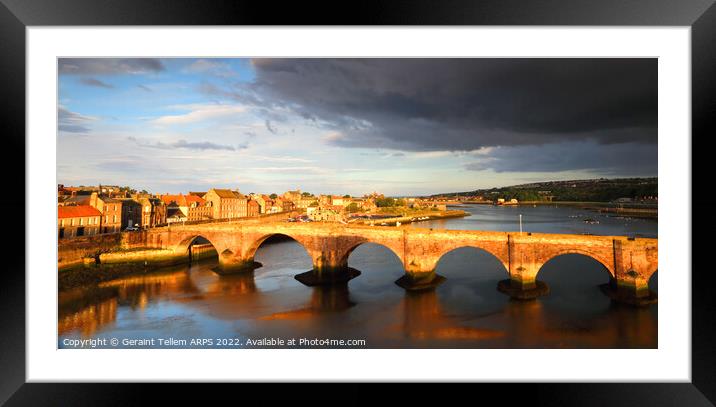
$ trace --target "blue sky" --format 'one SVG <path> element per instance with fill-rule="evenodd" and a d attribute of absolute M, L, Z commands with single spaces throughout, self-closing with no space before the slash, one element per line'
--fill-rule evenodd
<path fill-rule="evenodd" d="M 309 192 L 360 195 L 374 191 L 392 195 L 419 195 L 560 179 L 656 175 L 655 80 L 632 85 L 638 77 L 657 72 L 653 64 L 614 63 L 607 66 L 608 76 L 603 66 L 573 67 L 559 59 L 547 65 L 515 60 L 431 60 L 299 60 L 181 59 L 63 59 L 59 61 L 58 142 L 58 182 L 68 185 L 121 184 L 158 193 L 174 193 L 218 187 L 239 188 L 242 192 L 277 193 L 296 188 Z M 525 80 L 525 72 L 535 73 L 534 80 Z"/>

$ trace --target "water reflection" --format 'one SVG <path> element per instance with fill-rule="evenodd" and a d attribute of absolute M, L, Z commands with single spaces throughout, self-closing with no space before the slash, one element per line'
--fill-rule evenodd
<path fill-rule="evenodd" d="M 445 315 L 435 290 L 415 292 L 406 291 L 403 306 L 404 313 L 403 330 L 406 337 L 410 339 L 431 340 L 479 340 L 500 338 L 506 334 L 502 331 L 491 329 L 484 329 L 461 324 L 456 318 Z"/>
<path fill-rule="evenodd" d="M 348 284 L 342 284 L 340 285 L 331 287 L 317 286 L 312 288 L 312 293 L 308 304 L 304 307 L 292 310 L 274 313 L 257 318 L 260 320 L 280 320 L 308 318 L 314 317 L 329 312 L 337 312 L 345 310 L 355 305 L 350 299 Z"/>
<path fill-rule="evenodd" d="M 610 278 L 600 263 L 581 255 L 560 256 L 545 264 L 538 277 L 550 284 L 551 294 L 534 301 L 513 301 L 496 290 L 496 283 L 507 275 L 504 266 L 488 252 L 470 248 L 458 249 L 443 256 L 436 271 L 448 280 L 434 291 L 408 292 L 392 283 L 404 273 L 400 261 L 390 250 L 378 245 L 366 244 L 360 246 L 349 256 L 349 265 L 361 271 L 362 275 L 344 285 L 333 287 L 305 287 L 293 277 L 311 268 L 311 260 L 301 245 L 292 241 L 278 241 L 263 245 L 255 256 L 264 266 L 249 273 L 219 276 L 211 270 L 218 264 L 212 260 L 167 269 L 163 272 L 119 279 L 93 287 L 59 293 L 58 335 L 62 338 L 109 337 L 126 338 L 171 336 L 178 338 L 205 337 L 223 338 L 292 337 L 365 339 L 370 348 L 655 348 L 657 344 L 657 304 L 644 309 L 615 305 L 597 287 Z M 560 229 L 558 222 L 544 224 L 547 229 Z M 443 227 L 451 227 L 453 220 L 444 220 Z M 649 284 L 655 290 L 657 276 Z M 616 235 L 622 230 L 620 226 L 612 230 Z"/>

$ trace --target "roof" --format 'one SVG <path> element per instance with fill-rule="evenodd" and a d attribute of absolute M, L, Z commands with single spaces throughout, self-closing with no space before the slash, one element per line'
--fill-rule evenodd
<path fill-rule="evenodd" d="M 90 202 L 90 195 L 77 195 L 64 200 L 63 202 L 66 203 L 74 203 L 82 205 L 87 204 Z"/>
<path fill-rule="evenodd" d="M 133 198 L 120 198 L 117 200 L 123 204 L 123 205 L 132 206 L 141 206 L 141 204 Z"/>
<path fill-rule="evenodd" d="M 233 191 L 229 189 L 212 189 L 216 194 L 218 196 L 221 198 L 234 199 L 240 198 L 244 198 L 244 196 L 237 191 Z"/>
<path fill-rule="evenodd" d="M 186 207 L 184 206 L 189 206 L 193 203 L 200 205 L 204 204 L 206 201 L 200 197 L 193 195 L 185 195 L 179 194 L 177 195 L 161 195 L 161 199 L 164 203 L 168 205 L 174 202 L 179 206 Z"/>
<path fill-rule="evenodd" d="M 78 205 L 76 206 L 58 206 L 58 218 L 71 218 L 80 217 L 101 216 L 101 213 L 95 208 L 88 205 Z"/>
<path fill-rule="evenodd" d="M 105 203 L 121 203 L 123 202 L 119 199 L 106 196 L 102 195 L 102 196 L 97 197 Z"/>
<path fill-rule="evenodd" d="M 206 202 L 202 197 L 194 195 L 186 195 L 185 198 L 187 203 L 190 204 L 195 202 L 200 205 L 204 204 Z"/>
<path fill-rule="evenodd" d="M 167 211 L 167 218 L 186 218 L 186 215 L 178 208 L 168 208 Z"/>

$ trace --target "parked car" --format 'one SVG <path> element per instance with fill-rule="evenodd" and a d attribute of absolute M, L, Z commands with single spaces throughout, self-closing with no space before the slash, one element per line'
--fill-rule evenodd
<path fill-rule="evenodd" d="M 138 227 L 134 226 L 129 226 L 124 230 L 127 231 L 138 231 L 139 229 Z"/>

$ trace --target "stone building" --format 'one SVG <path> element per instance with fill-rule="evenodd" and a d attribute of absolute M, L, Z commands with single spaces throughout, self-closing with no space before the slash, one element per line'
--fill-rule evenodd
<path fill-rule="evenodd" d="M 175 195 L 161 195 L 160 198 L 168 208 L 173 204 L 181 210 L 184 216 L 186 221 L 192 221 L 207 220 L 212 218 L 213 213 L 211 202 L 207 201 L 200 197 L 195 195 L 185 195 L 181 194 Z M 176 217 L 175 213 L 172 214 Z"/>
<path fill-rule="evenodd" d="M 121 229 L 123 230 L 129 227 L 141 227 L 141 223 L 142 219 L 141 215 L 142 213 L 142 207 L 140 203 L 135 200 L 131 198 L 124 198 L 119 200 L 122 202 L 122 218 L 121 222 L 122 226 Z"/>
<path fill-rule="evenodd" d="M 100 218 L 102 215 L 98 209 L 88 205 L 76 205 L 72 206 L 58 206 L 58 238 L 63 238 L 85 236 L 90 236 L 98 234 L 100 229 Z"/>
<path fill-rule="evenodd" d="M 158 226 L 162 226 L 166 224 L 166 206 L 159 198 L 153 197 L 139 197 L 135 199 L 142 206 L 141 213 L 141 222 L 140 226 L 143 228 L 149 228 Z"/>
<path fill-rule="evenodd" d="M 335 210 L 331 209 L 322 206 L 320 207 L 309 207 L 307 210 L 307 216 L 313 221 L 339 222 L 343 220 L 343 215 Z"/>
<path fill-rule="evenodd" d="M 250 199 L 256 202 L 259 206 L 259 214 L 262 214 L 267 213 L 266 202 L 269 198 L 267 196 L 258 194 L 250 194 Z"/>
<path fill-rule="evenodd" d="M 302 193 L 300 189 L 297 190 L 285 192 L 281 197 L 292 202 L 296 203 L 301 200 L 302 196 Z"/>
<path fill-rule="evenodd" d="M 203 199 L 210 202 L 213 208 L 212 215 L 214 219 L 230 219 L 246 217 L 248 215 L 247 208 L 248 198 L 237 191 L 228 189 L 219 189 L 211 188 L 203 197 Z"/>
<path fill-rule="evenodd" d="M 176 203 L 173 202 L 166 206 L 167 210 L 167 214 L 166 221 L 168 225 L 175 223 L 182 223 L 186 222 L 188 218 Z"/>
<path fill-rule="evenodd" d="M 121 231 L 122 223 L 122 203 L 121 199 L 111 198 L 107 196 L 99 195 L 94 191 L 89 198 L 89 205 L 99 210 L 102 215 L 100 222 L 100 233 L 115 233 Z"/>
<path fill-rule="evenodd" d="M 255 217 L 259 216 L 260 212 L 260 206 L 258 202 L 254 199 L 249 199 L 247 203 L 247 216 L 251 217 Z"/>

